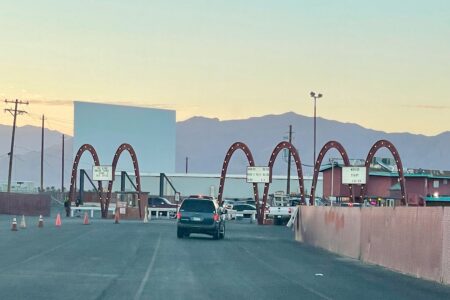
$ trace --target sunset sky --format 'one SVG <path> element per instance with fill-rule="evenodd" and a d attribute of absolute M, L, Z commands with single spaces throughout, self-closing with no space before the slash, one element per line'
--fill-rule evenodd
<path fill-rule="evenodd" d="M 313 104 L 309 95 L 310 91 L 322 92 L 324 96 L 318 103 L 318 116 L 343 122 L 357 123 L 365 127 L 391 132 L 408 132 L 434 135 L 450 130 L 450 0 L 408 1 L 381 0 L 377 1 L 352 0 L 333 1 L 265 0 L 227 1 L 200 0 L 158 1 L 73 1 L 26 0 L 20 1 L 0 1 L 0 98 L 12 100 L 18 99 L 31 101 L 29 105 L 21 107 L 30 113 L 26 116 L 20 116 L 18 124 L 40 125 L 39 115 L 46 114 L 48 127 L 71 134 L 73 117 L 72 101 L 77 100 L 173 109 L 177 111 L 177 121 L 194 116 L 216 117 L 222 120 L 239 119 L 291 111 L 308 116 L 313 116 Z M 12 117 L 6 113 L 1 113 L 0 124 L 12 125 Z M 2 103 L 3 108 L 11 107 Z"/>

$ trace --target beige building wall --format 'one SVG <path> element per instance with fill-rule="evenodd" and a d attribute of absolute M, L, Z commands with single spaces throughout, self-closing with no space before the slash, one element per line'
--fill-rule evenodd
<path fill-rule="evenodd" d="M 444 210 L 443 223 L 443 244 L 442 251 L 443 255 L 442 262 L 442 282 L 447 283 L 445 284 L 450 284 L 450 207 L 446 207 Z"/>

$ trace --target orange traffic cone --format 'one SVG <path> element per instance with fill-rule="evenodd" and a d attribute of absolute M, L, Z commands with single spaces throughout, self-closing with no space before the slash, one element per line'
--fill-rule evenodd
<path fill-rule="evenodd" d="M 83 224 L 85 225 L 89 225 L 90 223 L 89 224 L 88 214 L 89 213 L 85 212 Z"/>
<path fill-rule="evenodd" d="M 39 228 L 43 228 L 44 224 L 43 217 L 44 216 L 40 215 L 38 225 Z"/>
<path fill-rule="evenodd" d="M 12 223 L 11 231 L 15 231 L 19 230 L 17 228 L 17 221 L 15 217 L 14 216 Z"/>
<path fill-rule="evenodd" d="M 60 213 L 58 213 L 56 218 L 55 225 L 57 227 L 61 227 L 61 220 Z"/>
<path fill-rule="evenodd" d="M 21 229 L 25 229 L 26 227 L 25 216 L 23 215 L 21 220 L 20 227 Z"/>
<path fill-rule="evenodd" d="M 114 221 L 114 224 L 119 224 L 120 217 L 119 215 L 119 211 L 120 210 L 116 209 Z"/>

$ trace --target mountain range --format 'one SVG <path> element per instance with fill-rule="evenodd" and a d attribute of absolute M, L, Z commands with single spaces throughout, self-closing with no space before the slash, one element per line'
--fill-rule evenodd
<path fill-rule="evenodd" d="M 313 152 L 313 118 L 289 112 L 281 115 L 269 115 L 240 120 L 221 121 L 215 118 L 195 117 L 177 123 L 176 152 L 176 172 L 185 173 L 187 156 L 189 173 L 220 173 L 225 155 L 231 144 L 238 141 L 243 142 L 251 149 L 256 165 L 267 165 L 271 152 L 279 142 L 287 139 L 289 127 L 292 124 L 293 134 L 293 143 L 300 155 L 305 176 L 312 174 Z M 435 136 L 429 136 L 407 133 L 389 133 L 365 128 L 356 124 L 340 122 L 317 117 L 317 140 L 316 153 L 318 154 L 323 145 L 328 141 L 333 140 L 341 142 L 351 159 L 364 159 L 372 145 L 381 138 L 391 141 L 398 150 L 405 168 L 415 168 L 445 170 L 450 170 L 450 130 Z M 34 181 L 37 187 L 40 181 L 40 160 L 41 128 L 31 126 L 17 127 L 14 157 L 13 180 Z M 61 132 L 45 129 L 44 186 L 61 186 Z M 0 146 L 0 181 L 7 181 L 11 132 L 11 126 L 0 125 L 0 138 L 4 141 Z M 233 156 L 227 172 L 235 174 L 244 174 L 248 163 L 244 154 L 240 151 Z M 72 161 L 72 137 L 65 137 L 65 183 L 68 187 Z M 281 153 L 274 166 L 274 174 L 286 174 L 287 160 Z M 339 152 L 333 150 L 325 157 L 324 164 L 329 162 L 329 158 L 340 158 Z M 380 150 L 376 156 L 391 157 L 388 151 Z M 159 172 L 156 170 L 141 170 L 145 172 Z M 291 172 L 295 173 L 295 166 Z"/>
<path fill-rule="evenodd" d="M 221 169 L 223 160 L 229 147 L 233 142 L 240 141 L 245 143 L 251 150 L 257 165 L 267 165 L 272 151 L 279 142 L 287 139 L 290 124 L 294 131 L 292 142 L 299 152 L 302 162 L 305 166 L 303 174 L 311 174 L 313 161 L 313 118 L 289 112 L 281 115 L 270 115 L 242 120 L 222 121 L 215 119 L 196 117 L 177 123 L 177 170 L 184 171 L 186 156 L 188 159 L 190 172 L 218 173 Z M 331 140 L 341 142 L 351 159 L 365 159 L 371 146 L 378 140 L 383 139 L 391 141 L 396 147 L 399 152 L 405 168 L 416 168 L 446 170 L 450 170 L 450 130 L 435 136 L 427 136 L 408 133 L 389 133 L 365 128 L 356 124 L 340 122 L 321 118 L 317 118 L 316 122 L 317 126 L 316 133 L 317 140 L 316 155 L 325 143 Z M 243 154 L 236 154 L 231 161 L 229 168 L 229 173 L 244 173 L 247 160 Z M 285 174 L 287 163 L 280 157 L 274 165 L 274 174 Z M 340 158 L 339 152 L 332 150 L 325 158 L 324 163 L 329 163 L 328 158 Z M 387 150 L 380 150 L 376 156 L 393 157 Z"/>

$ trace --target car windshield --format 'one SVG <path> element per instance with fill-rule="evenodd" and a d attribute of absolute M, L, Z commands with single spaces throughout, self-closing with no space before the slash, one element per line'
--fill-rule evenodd
<path fill-rule="evenodd" d="M 212 201 L 204 200 L 191 199 L 188 199 L 184 200 L 181 206 L 180 211 L 190 211 L 208 213 L 212 213 L 215 211 L 215 207 Z"/>

